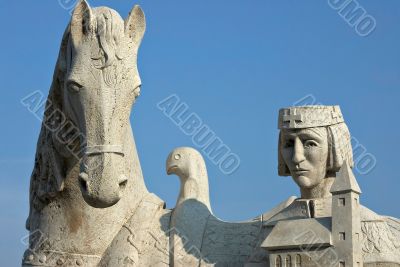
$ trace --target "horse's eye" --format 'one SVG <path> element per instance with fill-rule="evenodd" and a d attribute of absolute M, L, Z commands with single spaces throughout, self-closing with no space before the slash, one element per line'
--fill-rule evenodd
<path fill-rule="evenodd" d="M 75 82 L 71 81 L 72 82 L 68 82 L 67 87 L 70 92 L 76 93 L 80 91 L 82 87 L 81 85 Z"/>

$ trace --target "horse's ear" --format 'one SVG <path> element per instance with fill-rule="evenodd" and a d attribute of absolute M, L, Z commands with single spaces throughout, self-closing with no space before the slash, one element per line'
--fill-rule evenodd
<path fill-rule="evenodd" d="M 92 10 L 86 0 L 79 0 L 72 14 L 70 26 L 70 31 L 72 40 L 75 47 L 79 45 L 86 34 L 92 31 L 94 26 Z"/>
<path fill-rule="evenodd" d="M 146 23 L 145 16 L 140 6 L 136 5 L 134 7 L 129 14 L 125 21 L 125 34 L 129 36 L 135 43 L 139 48 L 142 39 L 144 35 L 146 27 Z"/>

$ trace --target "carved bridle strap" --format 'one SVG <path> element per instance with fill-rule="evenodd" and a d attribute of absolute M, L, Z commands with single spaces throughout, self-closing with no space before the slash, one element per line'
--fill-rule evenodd
<path fill-rule="evenodd" d="M 124 154 L 123 149 L 121 145 L 97 145 L 95 146 L 87 146 L 85 152 L 86 155 L 100 154 L 109 153 L 115 153 L 124 156 Z"/>

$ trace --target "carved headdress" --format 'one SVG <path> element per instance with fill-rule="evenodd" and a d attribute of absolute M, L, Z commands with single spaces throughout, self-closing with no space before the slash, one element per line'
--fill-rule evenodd
<path fill-rule="evenodd" d="M 309 128 L 323 127 L 327 129 L 329 150 L 329 155 L 327 163 L 327 171 L 333 172 L 337 172 L 340 168 L 345 160 L 353 167 L 353 158 L 350 133 L 345 122 L 339 106 L 328 106 L 317 105 L 313 106 L 299 106 L 284 108 L 279 111 L 278 128 L 282 131 L 294 131 Z M 279 136 L 278 155 L 278 172 L 280 176 L 290 176 L 290 173 L 281 155 L 281 135 Z"/>

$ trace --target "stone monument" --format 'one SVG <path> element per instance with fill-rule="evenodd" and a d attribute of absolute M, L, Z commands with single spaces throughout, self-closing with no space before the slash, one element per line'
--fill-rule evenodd
<path fill-rule="evenodd" d="M 270 233 L 262 245 L 269 253 L 270 266 L 287 266 L 289 261 L 302 266 L 400 266 L 400 223 L 398 219 L 378 215 L 360 204 L 360 197 L 361 191 L 352 170 L 353 160 L 349 129 L 345 124 L 339 106 L 305 106 L 280 109 L 278 126 L 281 131 L 279 139 L 278 172 L 280 176 L 291 176 L 300 188 L 301 196 L 271 218 L 264 226 L 272 228 Z"/>
<path fill-rule="evenodd" d="M 213 214 L 209 196 L 208 176 L 205 162 L 198 151 L 187 147 L 175 148 L 167 158 L 166 173 L 180 177 L 181 186 L 175 209 L 166 209 L 163 201 L 146 189 L 129 119 L 132 106 L 139 95 L 141 83 L 137 66 L 137 54 L 146 26 L 145 17 L 140 7 L 135 6 L 125 20 L 117 12 L 107 7 L 91 8 L 85 0 L 79 0 L 63 36 L 39 138 L 30 187 L 30 210 L 26 225 L 30 233 L 29 247 L 23 257 L 22 266 L 266 266 L 400 266 L 400 220 L 378 215 L 360 204 L 361 191 L 352 170 L 353 163 L 349 132 L 338 106 L 307 106 L 282 109 L 279 114 L 279 175 L 292 177 L 300 188 L 301 198 L 291 197 L 270 211 L 243 222 L 233 223 L 221 221 Z"/>

